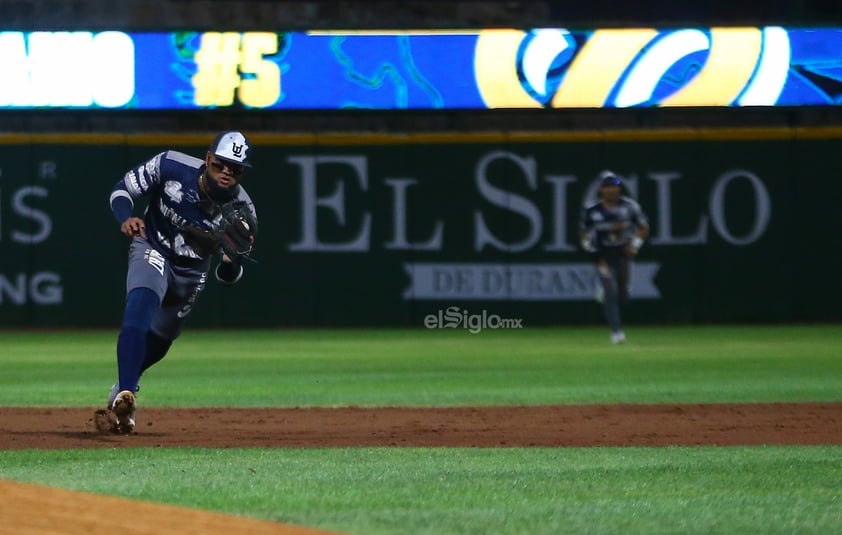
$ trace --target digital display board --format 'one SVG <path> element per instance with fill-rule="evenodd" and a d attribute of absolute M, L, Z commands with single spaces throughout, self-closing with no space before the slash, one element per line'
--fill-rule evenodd
<path fill-rule="evenodd" d="M 0 109 L 105 109 L 174 110 L 229 108 L 248 110 L 371 110 L 578 108 L 793 106 L 838 106 L 842 100 L 842 28 L 715 27 L 711 28 L 643 28 L 576 31 L 559 28 L 428 31 L 227 32 L 172 32 L 0 31 Z"/>

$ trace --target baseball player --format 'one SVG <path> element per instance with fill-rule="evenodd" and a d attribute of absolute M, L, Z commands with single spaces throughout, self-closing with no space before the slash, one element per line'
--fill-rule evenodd
<path fill-rule="evenodd" d="M 244 274 L 242 260 L 250 254 L 257 228 L 254 203 L 241 185 L 245 169 L 249 167 L 250 143 L 241 132 L 227 131 L 217 135 L 206 152 L 204 160 L 173 150 L 160 153 L 126 173 L 115 185 L 110 196 L 110 206 L 123 234 L 132 240 L 129 248 L 126 303 L 117 344 L 118 381 L 109 391 L 108 406 L 116 420 L 112 431 L 128 434 L 135 428 L 136 393 L 141 374 L 164 357 L 181 330 L 206 282 L 214 257 L 220 258 L 213 273 L 216 279 L 226 285 L 234 285 Z M 147 197 L 147 207 L 142 218 L 133 214 L 136 200 Z"/>
<path fill-rule="evenodd" d="M 604 315 L 611 331 L 611 340 L 615 345 L 626 340 L 621 323 L 620 306 L 628 301 L 631 263 L 649 234 L 649 223 L 639 204 L 631 198 L 622 195 L 622 181 L 612 171 L 605 171 L 600 174 L 597 202 L 584 207 L 581 213 L 579 228 L 581 248 L 593 258 L 596 265 L 599 282 L 597 289 L 597 300 L 602 303 Z"/>

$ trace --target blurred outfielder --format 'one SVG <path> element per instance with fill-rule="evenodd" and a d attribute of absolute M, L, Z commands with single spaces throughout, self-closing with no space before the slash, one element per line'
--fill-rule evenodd
<path fill-rule="evenodd" d="M 215 277 L 226 286 L 240 281 L 244 271 L 242 261 L 250 255 L 257 230 L 254 203 L 240 184 L 245 168 L 249 167 L 250 145 L 243 133 L 231 131 L 218 134 L 205 154 L 204 160 L 172 150 L 161 153 L 131 170 L 114 186 L 110 198 L 110 206 L 123 234 L 132 240 L 129 250 L 126 303 L 117 344 L 118 381 L 109 391 L 108 408 L 114 413 L 113 431 L 130 434 L 135 426 L 136 393 L 141 374 L 164 357 L 181 330 L 206 282 L 214 256 L 221 258 L 214 271 Z M 143 218 L 133 215 L 135 200 L 147 196 L 148 204 Z"/>
<path fill-rule="evenodd" d="M 597 299 L 602 302 L 604 314 L 611 331 L 611 340 L 614 344 L 625 342 L 625 335 L 622 329 L 620 306 L 628 302 L 631 264 L 649 233 L 648 221 L 639 204 L 631 198 L 622 195 L 622 182 L 612 171 L 604 171 L 600 176 L 597 202 L 583 208 L 580 219 L 579 231 L 581 248 L 590 255 L 596 264 L 599 281 L 597 292 Z"/>

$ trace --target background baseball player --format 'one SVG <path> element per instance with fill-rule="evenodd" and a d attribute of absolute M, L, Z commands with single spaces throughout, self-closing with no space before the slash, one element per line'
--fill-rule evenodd
<path fill-rule="evenodd" d="M 614 344 L 625 342 L 625 337 L 621 323 L 620 306 L 628 302 L 631 264 L 649 233 L 648 221 L 639 204 L 631 198 L 622 195 L 622 182 L 612 171 L 603 171 L 600 176 L 597 202 L 582 208 L 579 229 L 582 249 L 590 254 L 596 265 L 599 280 L 597 299 L 602 302 L 604 314 L 611 331 L 611 340 Z"/>
<path fill-rule="evenodd" d="M 126 303 L 117 344 L 118 381 L 109 391 L 108 406 L 115 418 L 114 431 L 129 434 L 135 427 L 136 392 L 141 374 L 164 357 L 183 326 L 206 282 L 214 256 L 221 258 L 214 271 L 217 279 L 228 286 L 238 282 L 243 275 L 242 260 L 250 254 L 257 227 L 253 202 L 240 183 L 249 161 L 251 145 L 241 132 L 221 132 L 212 142 L 203 160 L 177 151 L 166 151 L 131 170 L 114 186 L 110 198 L 110 206 L 123 234 L 132 239 L 129 250 Z M 149 198 L 144 218 L 133 215 L 136 199 Z"/>

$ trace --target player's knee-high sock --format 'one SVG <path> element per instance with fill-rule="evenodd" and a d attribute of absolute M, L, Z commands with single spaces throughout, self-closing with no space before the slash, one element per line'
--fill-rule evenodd
<path fill-rule="evenodd" d="M 617 332 L 622 329 L 620 316 L 620 312 L 618 300 L 618 288 L 613 278 L 600 276 L 605 292 L 605 298 L 603 304 L 603 310 L 605 318 L 612 332 Z"/>
<path fill-rule="evenodd" d="M 136 391 L 142 367 L 146 354 L 146 336 L 154 314 L 158 308 L 160 302 L 156 293 L 147 288 L 136 288 L 129 292 L 124 313 L 123 321 L 117 344 L 118 375 L 121 390 Z"/>
<path fill-rule="evenodd" d="M 618 302 L 621 306 L 627 304 L 629 300 L 629 283 L 631 271 L 631 262 L 626 259 L 620 263 L 617 272 Z"/>
<path fill-rule="evenodd" d="M 173 341 L 162 337 L 150 330 L 147 334 L 146 341 L 146 354 L 141 371 L 141 374 L 149 368 L 164 358 L 168 351 Z"/>

